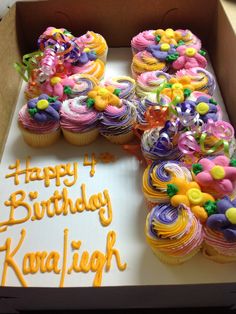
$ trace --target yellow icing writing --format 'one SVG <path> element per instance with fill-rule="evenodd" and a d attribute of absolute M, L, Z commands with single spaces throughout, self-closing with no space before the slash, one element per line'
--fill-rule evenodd
<path fill-rule="evenodd" d="M 110 270 L 111 266 L 112 257 L 114 256 L 118 269 L 122 271 L 126 269 L 127 265 L 126 263 L 122 264 L 119 251 L 116 249 L 114 247 L 116 240 L 116 234 L 114 231 L 110 231 L 107 235 L 106 250 L 106 255 L 99 251 L 94 251 L 90 257 L 88 252 L 84 251 L 81 256 L 80 263 L 79 260 L 79 253 L 75 252 L 73 256 L 72 266 L 68 270 L 68 274 L 71 274 L 73 272 L 82 272 L 86 273 L 89 271 L 95 272 L 95 275 L 93 283 L 94 286 L 100 286 L 102 281 L 102 276 L 104 271 L 104 267 L 107 272 Z M 81 241 L 78 246 L 78 249 L 80 249 Z"/>
<path fill-rule="evenodd" d="M 91 163 L 88 159 L 88 154 L 86 154 L 84 155 L 84 159 L 83 166 L 91 166 L 90 175 L 92 177 L 94 176 L 95 172 L 95 166 L 97 162 L 96 157 L 95 159 L 95 155 L 96 154 L 92 153 L 92 156 Z"/>
<path fill-rule="evenodd" d="M 24 175 L 25 179 L 24 183 L 28 183 L 32 181 L 39 181 L 43 180 L 45 187 L 50 186 L 50 180 L 55 180 L 56 186 L 61 186 L 61 177 L 71 176 L 74 178 L 70 183 L 68 179 L 63 179 L 63 184 L 68 187 L 73 186 L 77 182 L 78 176 L 78 163 L 74 162 L 72 167 L 71 163 L 64 164 L 60 164 L 55 166 L 48 166 L 43 168 L 35 167 L 30 167 L 30 156 L 26 160 L 25 168 L 21 169 L 21 165 L 20 160 L 16 160 L 15 164 L 9 166 L 9 170 L 15 170 L 14 172 L 6 175 L 5 178 L 9 178 L 14 177 L 14 184 L 16 185 L 20 184 L 19 176 Z"/>
<path fill-rule="evenodd" d="M 44 251 L 40 252 L 30 252 L 25 254 L 22 261 L 22 268 L 21 270 L 14 258 L 23 244 L 26 234 L 26 232 L 23 228 L 21 232 L 21 237 L 16 247 L 11 251 L 12 238 L 8 238 L 3 246 L 0 246 L 0 252 L 6 252 L 1 282 L 2 287 L 6 285 L 6 280 L 8 268 L 10 267 L 22 285 L 22 286 L 27 287 L 27 285 L 24 276 L 31 274 L 35 274 L 39 272 L 44 273 L 48 273 L 52 272 L 57 275 L 60 275 L 59 287 L 64 287 L 65 278 L 67 274 L 83 272 L 84 273 L 91 272 L 95 273 L 93 285 L 97 287 L 101 285 L 104 271 L 110 272 L 112 260 L 113 256 L 118 269 L 123 272 L 127 266 L 126 262 L 122 264 L 119 251 L 114 247 L 116 240 L 116 233 L 113 231 L 108 232 L 106 239 L 106 253 L 96 250 L 90 255 L 86 250 L 82 252 L 80 257 L 78 252 L 74 252 L 72 256 L 71 266 L 67 270 L 68 248 L 69 248 L 68 241 L 68 229 L 64 230 L 63 252 L 62 259 L 59 252 L 52 251 L 48 252 Z M 71 246 L 73 250 L 79 250 L 82 243 L 81 241 L 71 241 Z M 61 261 L 61 268 L 58 266 Z"/>
<path fill-rule="evenodd" d="M 10 207 L 9 219 L 0 223 L 0 232 L 6 231 L 8 226 L 12 226 L 17 224 L 21 224 L 31 219 L 33 221 L 42 219 L 46 216 L 50 218 L 62 215 L 66 216 L 70 213 L 71 214 L 81 213 L 85 211 L 94 211 L 98 210 L 98 213 L 100 221 L 103 226 L 108 226 L 112 220 L 112 206 L 110 196 L 108 190 L 104 190 L 103 193 L 94 194 L 87 198 L 86 189 L 86 184 L 81 184 L 81 197 L 74 199 L 69 198 L 67 188 L 63 188 L 62 193 L 56 190 L 50 198 L 39 202 L 32 200 L 32 191 L 29 194 L 30 201 L 26 202 L 26 193 L 22 190 L 17 191 L 12 193 L 9 198 L 4 204 L 8 207 Z M 24 217 L 19 218 L 15 218 L 16 209 L 23 208 L 26 212 Z M 33 192 L 34 197 L 40 193 Z"/>

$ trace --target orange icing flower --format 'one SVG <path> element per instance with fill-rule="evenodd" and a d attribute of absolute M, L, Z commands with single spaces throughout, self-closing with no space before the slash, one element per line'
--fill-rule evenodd
<path fill-rule="evenodd" d="M 181 40 L 181 33 L 170 28 L 169 28 L 165 30 L 161 29 L 159 29 L 155 31 L 155 36 L 160 36 L 160 43 L 165 43 L 177 45 L 178 41 Z"/>
<path fill-rule="evenodd" d="M 105 87 L 96 86 L 94 89 L 87 93 L 88 97 L 89 97 L 87 102 L 89 106 L 89 102 L 93 103 L 94 106 L 96 110 L 101 111 L 105 110 L 108 105 L 117 106 L 115 107 L 120 107 L 122 106 L 121 101 L 114 93 L 115 89 L 116 88 L 108 86 L 104 88 Z"/>
<path fill-rule="evenodd" d="M 170 201 L 172 206 L 177 207 L 182 204 L 186 205 L 186 206 L 191 208 L 192 211 L 198 219 L 199 218 L 203 222 L 207 221 L 208 216 L 204 208 L 204 204 L 209 201 L 214 202 L 215 200 L 210 194 L 202 192 L 200 186 L 195 182 L 188 182 L 183 179 L 177 177 L 173 179 L 173 184 L 169 184 L 167 192 L 171 199 Z"/>

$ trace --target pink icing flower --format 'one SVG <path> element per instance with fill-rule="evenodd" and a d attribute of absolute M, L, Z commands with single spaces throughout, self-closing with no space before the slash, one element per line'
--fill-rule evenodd
<path fill-rule="evenodd" d="M 231 160 L 227 157 L 222 155 L 218 156 L 211 160 L 206 158 L 201 159 L 198 164 L 193 164 L 193 172 L 196 174 L 195 179 L 198 184 L 203 188 L 205 188 L 205 191 L 209 190 L 216 192 L 216 196 L 218 197 L 226 195 L 230 195 L 234 189 L 236 178 L 236 167 L 231 166 L 235 164 L 235 160 Z"/>
<path fill-rule="evenodd" d="M 74 86 L 75 84 L 74 80 L 69 78 L 69 77 L 62 78 L 58 76 L 54 76 L 49 79 L 44 83 L 42 85 L 42 90 L 46 93 L 51 96 L 58 96 L 58 100 L 63 100 L 67 99 L 69 94 L 71 94 L 71 90 Z"/>
<path fill-rule="evenodd" d="M 206 68 L 207 64 L 207 61 L 205 57 L 203 56 L 194 48 L 193 47 L 179 46 L 176 50 L 179 54 L 179 58 L 175 61 L 172 63 L 172 67 L 176 70 L 185 69 L 190 69 L 196 67 Z"/>

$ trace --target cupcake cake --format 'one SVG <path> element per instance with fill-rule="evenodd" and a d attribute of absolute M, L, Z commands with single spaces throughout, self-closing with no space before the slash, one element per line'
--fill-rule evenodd
<path fill-rule="evenodd" d="M 215 207 L 209 214 L 206 224 L 204 228 L 204 236 L 203 255 L 207 258 L 220 263 L 236 262 L 236 199 L 231 200 L 227 195 L 221 199 L 217 201 Z"/>
<path fill-rule="evenodd" d="M 33 147 L 44 147 L 49 146 L 53 144 L 59 139 L 60 135 L 59 111 L 61 106 L 61 102 L 45 94 L 41 94 L 40 96 L 32 99 L 28 101 L 26 105 L 23 106 L 19 113 L 18 118 L 18 125 L 23 137 L 25 142 L 29 145 Z"/>
<path fill-rule="evenodd" d="M 174 195 L 171 191 L 171 187 L 167 188 L 172 184 L 173 185 L 176 178 L 180 178 L 187 182 L 191 182 L 192 180 L 191 172 L 181 163 L 177 161 L 173 160 L 174 161 L 164 161 L 160 163 L 155 162 L 148 166 L 145 170 L 143 176 L 143 191 L 145 198 L 149 201 L 153 203 L 161 204 L 170 202 L 170 194 Z"/>
<path fill-rule="evenodd" d="M 104 63 L 106 63 L 108 48 L 106 41 L 103 36 L 97 33 L 90 31 L 87 32 L 87 33 L 77 38 L 75 42 L 80 46 L 85 47 L 83 48 L 88 48 L 92 51 L 96 53 L 97 58 L 101 60 Z"/>
<path fill-rule="evenodd" d="M 151 212 L 147 215 L 145 233 L 147 242 L 159 260 L 167 264 L 176 265 L 186 262 L 199 252 L 202 244 L 203 238 L 202 226 L 195 216 L 191 213 L 190 209 L 182 205 L 176 208 L 168 204 L 162 204 L 153 208 Z"/>
<path fill-rule="evenodd" d="M 87 102 L 88 96 L 82 96 L 71 99 L 65 100 L 62 104 L 60 112 L 61 119 L 60 122 L 62 131 L 65 138 L 68 142 L 74 145 L 81 146 L 89 144 L 93 142 L 97 138 L 99 134 L 99 130 L 98 126 L 100 114 L 93 108 Z"/>

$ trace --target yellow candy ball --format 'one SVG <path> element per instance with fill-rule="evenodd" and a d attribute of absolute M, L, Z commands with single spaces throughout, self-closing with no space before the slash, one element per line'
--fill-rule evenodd
<path fill-rule="evenodd" d="M 172 85 L 172 88 L 175 89 L 183 89 L 183 85 L 180 83 L 176 83 Z"/>
<path fill-rule="evenodd" d="M 56 33 L 63 33 L 63 31 L 59 29 L 55 28 L 52 30 L 52 35 Z"/>
<path fill-rule="evenodd" d="M 42 99 L 38 101 L 36 105 L 38 109 L 42 110 L 46 109 L 49 105 L 49 103 L 46 99 Z"/>
<path fill-rule="evenodd" d="M 200 102 L 196 107 L 196 111 L 200 114 L 202 115 L 206 114 L 209 110 L 209 106 L 208 104 L 204 102 Z"/>
<path fill-rule="evenodd" d="M 106 95 L 108 92 L 109 91 L 105 88 L 100 88 L 98 92 L 98 95 L 103 96 L 101 95 Z"/>
<path fill-rule="evenodd" d="M 61 82 L 61 78 L 59 77 L 55 77 L 57 76 L 53 77 L 52 77 L 50 81 L 51 85 L 56 85 L 56 84 Z"/>
<path fill-rule="evenodd" d="M 229 208 L 225 213 L 225 214 L 227 218 L 230 222 L 230 223 L 235 224 L 236 224 L 236 208 L 232 207 L 233 208 Z"/>
<path fill-rule="evenodd" d="M 192 48 L 188 48 L 185 50 L 185 54 L 190 57 L 193 57 L 196 53 L 197 52 L 196 49 L 191 47 Z"/>
<path fill-rule="evenodd" d="M 162 52 L 163 51 L 168 51 L 170 49 L 170 45 L 167 43 L 163 43 L 160 48 Z"/>
<path fill-rule="evenodd" d="M 197 205 L 201 202 L 203 198 L 202 193 L 199 189 L 195 188 L 191 188 L 193 189 L 189 189 L 186 194 L 191 204 Z"/>
<path fill-rule="evenodd" d="M 214 179 L 219 180 L 223 179 L 225 176 L 225 171 L 223 167 L 221 166 L 217 165 L 213 167 L 210 171 L 211 175 Z"/>
<path fill-rule="evenodd" d="M 85 53 L 90 52 L 90 50 L 87 46 L 87 48 L 83 48 L 85 49 L 83 50 Z"/>

